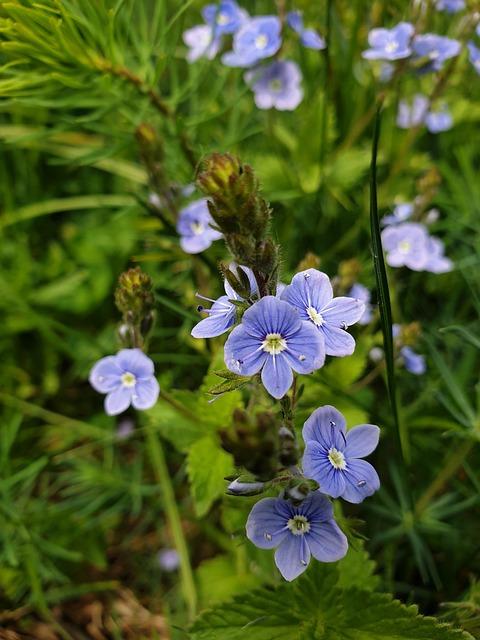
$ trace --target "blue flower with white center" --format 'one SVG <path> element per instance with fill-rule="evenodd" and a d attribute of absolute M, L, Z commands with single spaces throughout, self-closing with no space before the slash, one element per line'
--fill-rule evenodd
<path fill-rule="evenodd" d="M 222 234 L 211 226 L 214 222 L 208 209 L 207 203 L 207 199 L 203 198 L 189 204 L 180 210 L 176 228 L 181 237 L 180 242 L 182 249 L 187 253 L 194 254 L 199 253 L 207 249 L 216 240 L 222 237 Z"/>
<path fill-rule="evenodd" d="M 469 53 L 469 59 L 474 68 L 476 72 L 480 75 L 480 48 L 476 46 L 473 42 L 469 42 L 467 45 Z"/>
<path fill-rule="evenodd" d="M 429 258 L 429 236 L 426 228 L 422 224 L 406 222 L 401 224 L 390 226 L 383 230 L 381 236 L 383 248 L 387 253 L 386 260 L 389 265 L 393 267 L 400 267 L 405 266 L 413 270 L 418 271 L 424 270 Z"/>
<path fill-rule="evenodd" d="M 223 0 L 218 4 L 210 4 L 204 7 L 202 11 L 202 15 L 205 21 L 212 29 L 216 36 L 235 33 L 249 18 L 248 14 L 244 9 L 240 8 L 234 0 Z"/>
<path fill-rule="evenodd" d="M 438 11 L 444 11 L 448 13 L 453 14 L 465 9 L 465 0 L 436 0 L 435 7 Z"/>
<path fill-rule="evenodd" d="M 373 306 L 371 303 L 371 294 L 369 290 L 363 285 L 359 283 L 355 283 L 351 288 L 348 294 L 348 298 L 354 298 L 360 300 L 364 303 L 365 307 L 364 312 L 357 322 L 360 325 L 365 325 L 369 324 L 372 320 L 373 314 Z"/>
<path fill-rule="evenodd" d="M 293 382 L 293 371 L 302 374 L 308 374 L 324 365 L 325 353 L 323 341 L 313 325 L 302 320 L 296 310 L 286 302 L 272 296 L 265 296 L 245 311 L 241 324 L 234 328 L 225 344 L 225 363 L 229 370 L 240 375 L 251 376 L 260 372 L 263 385 L 273 397 L 280 399 L 287 393 Z"/>
<path fill-rule="evenodd" d="M 236 312 L 237 308 L 232 301 L 243 301 L 243 299 L 231 286 L 225 278 L 224 285 L 226 295 L 222 296 L 215 301 L 209 300 L 213 303 L 210 309 L 201 308 L 200 310 L 209 315 L 199 322 L 192 330 L 191 335 L 196 338 L 211 338 L 216 337 L 224 333 L 234 325 L 236 320 Z M 240 269 L 247 275 L 250 285 L 250 296 L 258 296 L 258 285 L 252 270 L 244 266 L 237 267 L 231 264 L 230 269 L 234 271 Z"/>
<path fill-rule="evenodd" d="M 212 28 L 208 25 L 198 25 L 186 30 L 183 34 L 183 40 L 189 49 L 187 56 L 187 62 L 192 63 L 201 58 L 204 57 L 210 60 L 216 57 L 221 45 L 221 37 L 215 37 Z"/>
<path fill-rule="evenodd" d="M 261 60 L 272 56 L 278 51 L 281 45 L 281 22 L 278 16 L 261 16 L 250 19 L 235 33 L 233 41 L 233 51 L 223 54 L 222 61 L 225 65 L 235 67 L 249 67 Z"/>
<path fill-rule="evenodd" d="M 131 405 L 136 409 L 141 410 L 151 409 L 157 401 L 160 389 L 154 374 L 154 365 L 151 359 L 144 354 L 139 348 L 133 349 L 123 349 L 114 356 L 104 357 L 95 364 L 90 373 L 89 378 L 90 383 L 95 390 L 106 395 L 104 406 L 107 415 L 116 415 L 122 413 Z"/>
<path fill-rule="evenodd" d="M 350 326 L 356 323 L 362 316 L 365 310 L 365 305 L 361 300 L 344 296 L 334 298 L 330 279 L 326 274 L 315 269 L 308 269 L 295 275 L 290 285 L 285 288 L 282 298 L 298 310 L 301 318 L 314 326 L 324 342 L 326 355 L 339 356 L 351 355 L 355 348 L 355 339 L 345 330 Z"/>
<path fill-rule="evenodd" d="M 423 375 L 426 370 L 425 356 L 416 353 L 410 346 L 405 346 L 400 349 L 400 355 L 404 366 L 407 371 L 416 375 Z"/>
<path fill-rule="evenodd" d="M 461 48 L 461 44 L 457 41 L 444 36 L 440 36 L 436 34 L 429 33 L 422 35 L 417 35 L 413 40 L 412 47 L 415 58 L 424 60 L 426 62 L 420 67 L 419 71 L 424 72 L 433 72 L 440 71 L 447 60 L 459 55 Z"/>
<path fill-rule="evenodd" d="M 368 42 L 371 48 L 363 52 L 362 56 L 367 59 L 392 60 L 407 58 L 411 55 L 412 51 L 411 46 L 411 40 L 414 33 L 414 28 L 411 23 L 401 22 L 391 29 L 379 28 L 372 29 L 368 36 Z"/>
<path fill-rule="evenodd" d="M 314 411 L 305 423 L 302 432 L 306 447 L 303 458 L 303 469 L 305 476 L 318 482 L 322 492 L 334 498 L 341 497 L 349 502 L 359 503 L 379 489 L 380 483 L 378 475 L 371 464 L 362 459 L 373 452 L 378 443 L 380 431 L 377 425 L 366 424 L 360 425 L 346 431 L 345 417 L 333 406 L 327 405 Z"/>
<path fill-rule="evenodd" d="M 400 128 L 407 129 L 418 126 L 424 123 L 429 107 L 429 101 L 427 97 L 421 94 L 416 94 L 413 98 L 411 105 L 405 100 L 400 100 L 399 102 L 396 123 Z"/>
<path fill-rule="evenodd" d="M 335 562 L 344 557 L 348 549 L 348 540 L 334 520 L 332 505 L 326 497 L 317 491 L 310 494 L 297 507 L 284 498 L 264 498 L 254 505 L 246 523 L 246 535 L 251 542 L 261 549 L 275 549 L 275 564 L 286 581 L 292 581 L 305 571 L 312 557 L 321 562 Z"/>
<path fill-rule="evenodd" d="M 303 91 L 301 85 L 302 76 L 299 67 L 295 62 L 283 60 L 274 62 L 268 66 L 262 67 L 249 71 L 245 74 L 245 81 L 251 87 L 254 92 L 255 105 L 260 109 L 294 110 L 299 105 L 303 98 Z"/>
<path fill-rule="evenodd" d="M 325 49 L 326 45 L 325 40 L 313 29 L 306 29 L 304 26 L 302 13 L 299 11 L 293 11 L 288 13 L 287 14 L 287 22 L 291 29 L 295 31 L 299 35 L 301 44 L 306 47 L 317 50 Z"/>
<path fill-rule="evenodd" d="M 453 120 L 451 115 L 445 105 L 440 109 L 432 110 L 428 112 L 425 118 L 425 124 L 428 130 L 432 133 L 439 133 L 451 129 L 453 125 Z"/>
<path fill-rule="evenodd" d="M 400 203 L 395 206 L 393 210 L 392 214 L 383 217 L 381 222 L 383 226 L 387 226 L 393 224 L 397 224 L 405 221 L 413 216 L 414 207 L 413 203 Z"/>

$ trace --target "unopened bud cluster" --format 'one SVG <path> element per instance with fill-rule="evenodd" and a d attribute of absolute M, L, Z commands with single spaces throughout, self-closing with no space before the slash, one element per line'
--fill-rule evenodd
<path fill-rule="evenodd" d="M 115 293 L 115 302 L 117 307 L 122 314 L 123 320 L 119 330 L 119 336 L 125 347 L 142 347 L 153 325 L 154 319 L 154 304 L 153 283 L 150 277 L 142 271 L 138 266 L 121 274 L 118 283 Z"/>

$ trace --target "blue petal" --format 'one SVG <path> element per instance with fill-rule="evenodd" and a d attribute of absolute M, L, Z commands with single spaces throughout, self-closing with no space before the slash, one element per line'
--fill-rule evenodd
<path fill-rule="evenodd" d="M 258 285 L 255 277 L 253 271 L 249 268 L 245 266 L 239 265 L 232 263 L 228 268 L 236 274 L 238 274 L 239 269 L 243 271 L 247 276 L 249 282 L 251 295 L 258 295 Z M 234 290 L 225 278 L 224 285 L 225 291 L 229 299 L 242 299 Z"/>
<path fill-rule="evenodd" d="M 226 366 L 233 372 L 245 376 L 253 375 L 259 372 L 263 365 L 267 357 L 267 353 L 263 349 L 260 340 L 248 334 L 243 324 L 234 328 L 227 339 L 224 349 L 224 357 Z"/>
<path fill-rule="evenodd" d="M 116 357 L 119 367 L 125 372 L 129 372 L 135 375 L 136 378 L 148 378 L 154 374 L 154 365 L 151 359 L 147 356 L 139 349 L 135 348 L 136 349 L 124 349 L 118 352 Z"/>
<path fill-rule="evenodd" d="M 293 380 L 293 375 L 292 370 L 286 358 L 281 354 L 274 356 L 268 356 L 262 370 L 262 382 L 268 392 L 275 398 L 279 399 L 283 397 L 291 387 Z"/>
<path fill-rule="evenodd" d="M 324 323 L 321 328 L 325 341 L 325 351 L 327 355 L 341 357 L 353 354 L 355 347 L 355 340 L 347 331 Z"/>
<path fill-rule="evenodd" d="M 311 29 L 305 29 L 301 35 L 300 40 L 303 46 L 316 50 L 321 50 L 325 48 L 326 44 L 324 40 L 315 30 Z"/>
<path fill-rule="evenodd" d="M 333 519 L 326 522 L 312 523 L 310 530 L 306 535 L 306 541 L 314 558 L 322 562 L 334 562 L 339 560 L 346 555 L 348 548 L 348 542 L 346 537 Z"/>
<path fill-rule="evenodd" d="M 328 458 L 328 451 L 317 442 L 311 440 L 307 442 L 302 462 L 303 470 L 306 477 L 314 480 L 319 483 L 321 492 L 335 498 L 341 497 L 345 490 L 345 484 L 344 473 L 340 470 L 333 467 Z"/>
<path fill-rule="evenodd" d="M 160 390 L 158 382 L 153 376 L 149 379 L 139 380 L 135 386 L 135 390 L 132 396 L 132 404 L 135 409 L 142 410 L 147 410 L 154 406 L 157 401 Z"/>
<path fill-rule="evenodd" d="M 228 302 L 228 296 L 222 296 L 214 302 L 211 308 L 207 311 L 209 315 L 198 323 L 191 331 L 191 335 L 196 338 L 212 338 L 220 335 L 227 331 L 235 323 L 235 306 Z"/>
<path fill-rule="evenodd" d="M 324 494 L 319 491 L 316 491 L 309 494 L 305 500 L 304 499 L 298 508 L 299 514 L 306 516 L 309 521 L 321 522 L 333 519 L 333 509 L 332 504 L 328 498 Z"/>
<path fill-rule="evenodd" d="M 310 559 L 310 551 L 306 542 L 304 535 L 297 535 L 289 534 L 282 542 L 275 553 L 275 563 L 283 577 L 288 581 L 293 580 L 306 570 Z"/>
<path fill-rule="evenodd" d="M 298 273 L 294 276 L 290 285 L 286 287 L 282 294 L 282 298 L 298 309 L 303 319 L 309 319 L 305 309 L 312 307 L 319 311 L 325 307 L 333 299 L 333 292 L 329 277 L 326 274 L 315 269 L 309 269 Z"/>
<path fill-rule="evenodd" d="M 338 449 L 343 451 L 344 445 L 339 448 L 339 445 L 344 438 L 339 434 L 345 434 L 346 428 L 346 422 L 344 416 L 334 407 L 329 404 L 319 408 L 312 413 L 305 423 L 302 432 L 303 439 L 306 443 L 310 440 L 314 440 L 320 443 L 327 449 L 333 446 Z M 334 427 L 332 432 L 332 422 Z"/>
<path fill-rule="evenodd" d="M 284 354 L 293 370 L 299 373 L 305 374 L 310 373 L 322 367 L 325 360 L 325 344 L 323 334 L 310 322 L 302 321 L 302 325 L 299 331 L 287 339 L 287 349 Z"/>
<path fill-rule="evenodd" d="M 346 441 L 345 456 L 348 458 L 362 458 L 373 452 L 378 445 L 380 430 L 378 426 L 369 424 L 363 424 L 355 427 L 348 431 L 346 435 Z"/>
<path fill-rule="evenodd" d="M 244 313 L 242 323 L 249 334 L 258 338 L 263 341 L 268 333 L 278 333 L 285 338 L 297 332 L 301 327 L 301 321 L 297 312 L 287 303 L 273 296 L 264 296 Z"/>
<path fill-rule="evenodd" d="M 379 489 L 380 485 L 380 481 L 378 475 L 373 466 L 364 460 L 360 459 L 348 459 L 347 464 L 347 468 L 344 473 L 345 481 L 345 490 L 342 496 L 343 499 L 352 503 L 359 503 Z"/>
<path fill-rule="evenodd" d="M 89 377 L 89 382 L 95 390 L 101 393 L 107 393 L 112 391 L 121 384 L 121 376 L 123 372 L 121 368 L 119 367 L 115 356 L 109 356 L 103 358 L 97 362 L 91 370 Z"/>
<path fill-rule="evenodd" d="M 107 395 L 104 402 L 104 405 L 106 413 L 111 416 L 120 414 L 127 409 L 130 405 L 133 393 L 133 387 L 125 387 L 122 385 Z"/>
<path fill-rule="evenodd" d="M 332 300 L 321 310 L 321 314 L 325 322 L 336 327 L 345 329 L 347 327 L 357 322 L 362 316 L 365 310 L 365 305 L 362 300 L 349 297 L 344 296 L 337 297 Z"/>
<path fill-rule="evenodd" d="M 289 533 L 286 525 L 293 514 L 291 507 L 288 501 L 276 498 L 264 498 L 256 503 L 249 514 L 246 525 L 246 534 L 249 540 L 258 547 L 264 549 L 271 549 L 277 547 Z"/>

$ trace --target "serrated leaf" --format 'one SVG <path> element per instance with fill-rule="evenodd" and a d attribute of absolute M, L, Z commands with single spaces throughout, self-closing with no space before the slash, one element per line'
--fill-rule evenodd
<path fill-rule="evenodd" d="M 209 394 L 214 395 L 221 395 L 228 392 L 234 391 L 239 389 L 249 381 L 245 379 L 240 380 L 226 380 L 220 383 L 209 389 Z"/>
<path fill-rule="evenodd" d="M 234 469 L 232 457 L 221 448 L 216 440 L 210 436 L 206 436 L 194 444 L 189 450 L 187 462 L 187 470 L 191 486 L 191 491 L 197 516 L 202 517 L 208 512 L 213 502 L 225 492 L 225 477 L 231 474 Z"/>

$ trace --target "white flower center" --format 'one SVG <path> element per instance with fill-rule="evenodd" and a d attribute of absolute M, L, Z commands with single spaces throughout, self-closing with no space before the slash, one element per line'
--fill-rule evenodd
<path fill-rule="evenodd" d="M 261 34 L 256 37 L 255 41 L 255 45 L 257 49 L 263 49 L 267 46 L 268 42 L 268 38 L 265 35 Z"/>
<path fill-rule="evenodd" d="M 434 50 L 430 52 L 429 57 L 430 59 L 434 60 L 440 57 L 440 53 L 438 50 Z"/>
<path fill-rule="evenodd" d="M 295 515 L 294 517 L 288 520 L 287 527 L 293 535 L 303 535 L 307 533 L 310 529 L 310 524 L 305 516 L 301 515 Z"/>
<path fill-rule="evenodd" d="M 205 230 L 205 225 L 201 222 L 197 221 L 193 221 L 190 226 L 192 231 L 195 235 L 201 235 Z"/>
<path fill-rule="evenodd" d="M 130 372 L 126 372 L 121 376 L 121 380 L 124 387 L 130 388 L 135 386 L 136 382 L 136 376 Z"/>
<path fill-rule="evenodd" d="M 280 334 L 276 333 L 267 334 L 267 335 L 262 343 L 262 347 L 264 351 L 272 355 L 276 355 L 284 351 L 287 347 L 287 343 L 285 339 Z"/>
<path fill-rule="evenodd" d="M 342 452 L 338 451 L 336 448 L 332 447 L 329 451 L 328 458 L 331 464 L 335 469 L 339 469 L 344 470 L 346 467 L 346 463 L 345 458 Z"/>
<path fill-rule="evenodd" d="M 399 243 L 398 248 L 401 253 L 405 254 L 409 253 L 409 252 L 411 248 L 411 244 L 409 241 L 405 240 Z"/>
<path fill-rule="evenodd" d="M 394 53 L 398 48 L 398 43 L 394 41 L 391 41 L 386 44 L 385 49 L 387 53 Z"/>
<path fill-rule="evenodd" d="M 222 26 L 228 24 L 229 20 L 229 18 L 227 14 L 222 12 L 219 12 L 217 16 L 217 20 L 216 21 L 218 25 Z"/>
<path fill-rule="evenodd" d="M 272 91 L 277 92 L 281 90 L 282 88 L 282 84 L 281 80 L 277 78 L 278 79 L 275 79 L 271 80 L 269 86 Z"/>
<path fill-rule="evenodd" d="M 312 322 L 317 326 L 321 326 L 324 322 L 324 320 L 321 314 L 315 308 L 310 306 L 306 310 L 309 317 Z"/>

